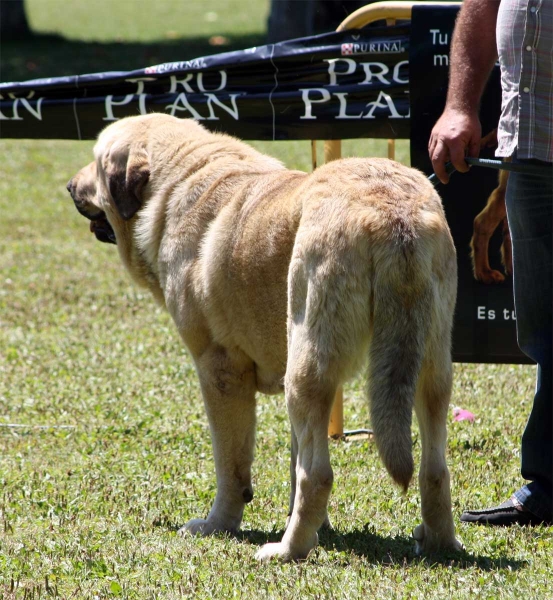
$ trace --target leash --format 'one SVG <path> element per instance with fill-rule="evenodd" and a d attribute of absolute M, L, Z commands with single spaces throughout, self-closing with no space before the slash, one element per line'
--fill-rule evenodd
<path fill-rule="evenodd" d="M 504 170 L 529 174 L 534 175 L 543 175 L 551 169 L 551 167 L 531 164 L 519 164 L 498 160 L 466 157 L 465 160 L 469 165 L 486 167 L 498 170 Z M 452 163 L 448 162 L 446 165 L 446 172 L 448 176 L 455 172 L 456 170 Z M 428 178 L 434 185 L 439 182 L 438 178 L 436 174 L 432 174 Z"/>

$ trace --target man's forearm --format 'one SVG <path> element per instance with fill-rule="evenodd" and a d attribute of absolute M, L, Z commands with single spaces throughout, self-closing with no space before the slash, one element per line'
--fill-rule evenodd
<path fill-rule="evenodd" d="M 500 0 L 465 0 L 459 13 L 453 38 L 450 56 L 450 77 L 447 100 L 447 108 L 469 113 L 477 111 L 484 88 L 497 57 L 496 32 L 496 26 L 497 16 Z"/>

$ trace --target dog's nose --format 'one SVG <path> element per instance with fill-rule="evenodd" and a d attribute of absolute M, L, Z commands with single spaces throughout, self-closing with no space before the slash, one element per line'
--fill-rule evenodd
<path fill-rule="evenodd" d="M 68 183 L 67 182 L 66 188 L 71 195 L 72 195 L 73 189 L 73 178 L 71 178 Z"/>

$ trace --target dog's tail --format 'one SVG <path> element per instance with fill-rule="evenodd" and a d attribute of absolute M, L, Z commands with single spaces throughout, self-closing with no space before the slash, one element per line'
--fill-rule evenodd
<path fill-rule="evenodd" d="M 430 265 L 420 265 L 421 257 L 400 247 L 392 249 L 394 268 L 377 270 L 373 288 L 372 335 L 369 349 L 368 390 L 372 426 L 379 454 L 392 478 L 406 491 L 411 480 L 414 468 L 412 453 L 411 424 L 416 389 L 424 355 L 427 335 L 432 316 L 433 292 L 431 280 L 423 275 L 431 270 Z"/>

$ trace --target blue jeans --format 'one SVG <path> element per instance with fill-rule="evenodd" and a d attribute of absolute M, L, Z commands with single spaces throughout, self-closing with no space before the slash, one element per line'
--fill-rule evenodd
<path fill-rule="evenodd" d="M 507 215 L 512 239 L 515 311 L 517 318 L 517 340 L 522 351 L 537 363 L 537 384 L 532 410 L 522 438 L 521 461 L 521 476 L 530 482 L 514 494 L 525 508 L 537 516 L 550 521 L 553 517 L 553 437 L 552 344 L 553 333 L 552 312 L 553 297 L 552 290 L 553 268 L 552 260 L 553 192 L 553 164 L 538 161 L 518 159 L 515 154 L 511 162 L 538 164 L 546 167 L 544 175 L 537 176 L 510 172 L 506 196 Z"/>

